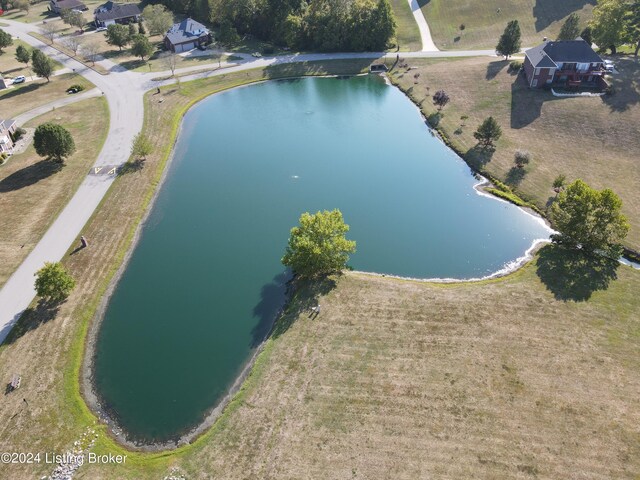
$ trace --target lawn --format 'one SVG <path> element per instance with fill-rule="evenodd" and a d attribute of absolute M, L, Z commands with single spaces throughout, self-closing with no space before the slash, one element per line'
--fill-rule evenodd
<path fill-rule="evenodd" d="M 640 273 L 615 264 L 600 265 L 597 270 L 577 259 L 549 249 L 523 270 L 501 280 L 443 286 L 350 274 L 315 289 L 302 288 L 261 355 L 248 382 L 212 430 L 190 447 L 166 454 L 128 453 L 126 465 L 82 466 L 77 478 L 162 479 L 172 471 L 194 478 L 432 478 L 565 478 L 590 475 L 599 478 L 634 478 L 640 472 L 639 333 L 638 324 Z M 286 65 L 231 74 L 163 88 L 160 95 L 147 94 L 145 128 L 155 148 L 141 168 L 132 168 L 117 180 L 83 232 L 90 240 L 90 247 L 63 260 L 78 282 L 75 292 L 57 312 L 29 310 L 0 351 L 0 377 L 9 379 L 15 371 L 24 375 L 20 393 L 7 395 L 0 416 L 0 450 L 65 452 L 90 426 L 97 429 L 96 453 L 122 453 L 86 408 L 79 395 L 78 377 L 86 330 L 112 276 L 121 263 L 137 225 L 162 174 L 182 113 L 193 101 L 220 90 L 263 79 L 306 74 L 347 74 L 361 71 L 367 63 L 337 61 L 326 64 Z M 33 478 L 52 473 L 53 467 L 41 465 L 0 465 L 0 477 Z M 314 303 L 317 290 L 324 290 L 322 316 L 310 322 L 305 308 Z M 557 280 L 572 277 L 572 284 Z"/>
<path fill-rule="evenodd" d="M 10 89 L 0 91 L 0 100 L 2 108 L 2 115 L 10 118 L 30 110 L 68 95 L 66 91 L 71 85 L 76 84 L 82 85 L 87 89 L 93 88 L 93 84 L 81 76 L 73 73 L 52 76 L 49 82 L 45 79 L 39 79 L 32 82 L 25 83 Z"/>
<path fill-rule="evenodd" d="M 34 128 L 38 125 L 47 121 L 59 123 L 69 130 L 74 138 L 77 149 L 76 153 L 67 159 L 65 166 L 61 170 L 52 162 L 44 160 L 37 155 L 32 144 L 24 153 L 12 156 L 6 164 L 0 167 L 0 209 L 3 213 L 0 217 L 0 287 L 39 241 L 43 234 L 72 196 L 99 154 L 107 134 L 109 123 L 108 106 L 103 98 L 82 101 L 75 104 L 63 107 L 34 119 L 26 124 L 27 128 Z"/>
<path fill-rule="evenodd" d="M 399 46 L 401 51 L 420 51 L 422 48 L 422 44 L 419 30 L 407 0 L 391 0 L 391 4 L 395 15 L 397 25 L 396 34 L 396 42 Z"/>
<path fill-rule="evenodd" d="M 28 12 L 20 11 L 16 9 L 9 10 L 4 14 L 3 18 L 29 23 L 39 22 L 40 21 L 59 18 L 59 15 L 54 14 L 48 10 L 49 2 L 44 0 L 36 3 L 32 3 Z M 83 13 L 88 22 L 93 20 L 92 16 L 94 8 L 106 2 L 102 0 L 83 0 L 83 2 L 89 9 Z"/>
<path fill-rule="evenodd" d="M 590 19 L 595 0 L 491 0 L 483 1 L 461 0 L 419 0 L 428 23 L 435 43 L 441 49 L 467 49 L 494 48 L 507 23 L 511 20 L 518 19 L 522 32 L 522 47 L 533 46 L 541 42 L 544 36 L 555 39 L 564 20 L 573 12 L 578 12 L 583 28 Z M 463 31 L 459 28 L 463 23 L 465 27 Z"/>
<path fill-rule="evenodd" d="M 431 101 L 431 95 L 442 88 L 450 95 L 451 101 L 444 109 L 438 128 L 444 132 L 455 148 L 465 156 L 468 162 L 511 185 L 523 196 L 544 210 L 555 194 L 550 187 L 556 175 L 565 174 L 569 182 L 581 178 L 596 188 L 612 188 L 623 200 L 623 210 L 632 225 L 626 245 L 640 251 L 640 166 L 636 158 L 640 149 L 640 136 L 637 131 L 640 118 L 640 65 L 629 57 L 617 57 L 615 61 L 620 74 L 612 77 L 615 93 L 601 98 L 556 98 L 549 91 L 528 89 L 522 77 L 508 71 L 508 62 L 485 58 L 458 59 L 445 61 L 416 59 L 409 62 L 410 72 L 404 68 L 393 73 L 394 80 L 420 105 L 426 117 L 437 112 Z M 490 115 L 494 116 L 502 127 L 503 135 L 492 156 L 477 149 L 473 133 L 480 122 Z M 514 168 L 514 153 L 519 148 L 532 153 L 532 162 L 524 169 Z M 464 122 L 460 121 L 463 115 L 470 117 Z"/>
<path fill-rule="evenodd" d="M 6 47 L 0 55 L 0 73 L 5 79 L 12 78 L 22 75 L 29 77 L 33 74 L 29 67 L 30 63 L 26 68 L 24 63 L 21 63 L 16 60 L 15 55 L 17 47 L 21 45 L 31 51 L 32 49 L 29 45 L 22 41 L 17 39 L 13 39 L 13 45 Z M 62 64 L 54 60 L 54 71 L 62 68 Z"/>

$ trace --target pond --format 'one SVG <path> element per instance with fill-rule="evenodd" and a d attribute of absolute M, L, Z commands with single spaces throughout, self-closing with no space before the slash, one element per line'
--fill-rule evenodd
<path fill-rule="evenodd" d="M 225 393 L 270 328 L 275 315 L 283 304 L 286 273 L 280 262 L 291 229 L 302 212 L 339 208 L 351 228 L 348 237 L 357 241 L 357 251 L 349 263 L 357 270 L 421 278 L 481 278 L 502 269 L 523 255 L 536 239 L 547 238 L 550 232 L 541 221 L 510 204 L 475 192 L 477 180 L 463 161 L 431 134 L 416 108 L 402 93 L 375 76 L 347 78 L 315 78 L 270 82 L 225 92 L 198 103 L 185 117 L 169 171 L 130 260 L 110 300 L 97 338 L 94 372 L 95 389 L 131 439 L 147 442 L 171 440 L 198 424 Z"/>

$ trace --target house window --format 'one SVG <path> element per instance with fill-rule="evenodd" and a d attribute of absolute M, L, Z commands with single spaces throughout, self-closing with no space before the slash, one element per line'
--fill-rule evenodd
<path fill-rule="evenodd" d="M 540 73 L 540 68 L 535 68 L 535 72 L 534 73 L 535 75 L 539 75 Z"/>

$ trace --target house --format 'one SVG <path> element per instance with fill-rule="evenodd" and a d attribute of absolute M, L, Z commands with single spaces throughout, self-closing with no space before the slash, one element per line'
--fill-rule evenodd
<path fill-rule="evenodd" d="M 12 138 L 12 134 L 17 130 L 17 124 L 15 120 L 4 120 L 0 119 L 0 153 L 12 153 L 14 144 Z"/>
<path fill-rule="evenodd" d="M 181 22 L 173 25 L 165 35 L 164 42 L 166 49 L 178 53 L 187 51 L 200 46 L 210 43 L 212 39 L 210 32 L 204 25 L 190 18 L 187 18 Z"/>
<path fill-rule="evenodd" d="M 563 41 L 546 41 L 542 44 L 525 52 L 524 70 L 529 87 L 538 88 L 559 84 L 569 86 L 594 86 L 605 87 L 606 83 L 603 78 L 605 73 L 604 62 L 584 39 L 579 38 L 575 40 Z"/>
<path fill-rule="evenodd" d="M 48 9 L 52 12 L 56 14 L 60 14 L 64 10 L 71 10 L 84 11 L 89 10 L 87 6 L 79 0 L 50 0 Z"/>
<path fill-rule="evenodd" d="M 109 1 L 95 9 L 94 14 L 94 22 L 96 27 L 106 27 L 113 24 L 127 24 L 137 22 L 140 20 L 141 12 L 137 4 L 131 3 L 121 4 Z"/>

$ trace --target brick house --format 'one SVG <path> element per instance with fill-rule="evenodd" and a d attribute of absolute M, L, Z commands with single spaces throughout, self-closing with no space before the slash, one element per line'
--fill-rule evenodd
<path fill-rule="evenodd" d="M 0 153 L 12 153 L 14 144 L 11 135 L 15 132 L 17 128 L 17 124 L 15 120 L 4 120 L 0 119 Z"/>
<path fill-rule="evenodd" d="M 210 32 L 204 25 L 190 18 L 187 18 L 181 22 L 173 25 L 166 34 L 164 40 L 165 49 L 178 53 L 188 51 L 201 45 L 205 45 L 212 42 L 212 38 Z"/>
<path fill-rule="evenodd" d="M 600 56 L 595 52 L 587 42 L 580 38 L 575 40 L 563 41 L 548 41 L 525 52 L 524 71 L 529 86 L 533 88 L 540 88 L 556 85 L 565 85 L 571 87 L 584 86 L 607 87 L 603 77 L 605 73 L 604 62 Z"/>
<path fill-rule="evenodd" d="M 84 3 L 79 0 L 50 0 L 49 5 L 49 10 L 57 14 L 61 14 L 63 10 L 70 10 L 85 11 L 89 9 Z"/>

